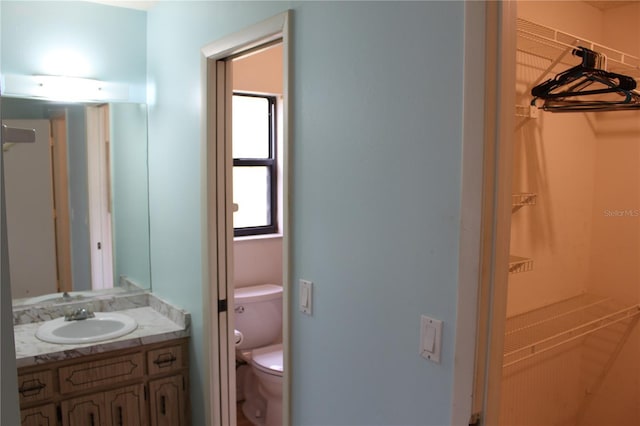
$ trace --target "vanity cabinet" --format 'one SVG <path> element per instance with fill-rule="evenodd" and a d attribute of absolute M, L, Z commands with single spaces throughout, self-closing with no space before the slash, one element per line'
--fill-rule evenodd
<path fill-rule="evenodd" d="M 187 425 L 190 420 L 187 394 L 188 374 L 188 354 L 187 339 L 179 339 L 128 349 L 118 350 L 61 361 L 54 361 L 36 366 L 20 368 L 18 372 L 22 425 L 27 426 L 173 426 Z"/>

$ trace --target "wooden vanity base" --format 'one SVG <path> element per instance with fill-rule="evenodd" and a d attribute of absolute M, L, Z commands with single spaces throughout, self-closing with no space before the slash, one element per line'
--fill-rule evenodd
<path fill-rule="evenodd" d="M 118 350 L 61 361 L 54 361 L 40 365 L 19 368 L 18 377 L 22 426 L 186 426 L 190 425 L 188 348 L 188 339 L 184 338 L 127 349 Z"/>

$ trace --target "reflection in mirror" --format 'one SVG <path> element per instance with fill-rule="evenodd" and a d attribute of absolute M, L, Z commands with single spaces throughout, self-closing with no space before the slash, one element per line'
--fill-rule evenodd
<path fill-rule="evenodd" d="M 87 295 L 97 291 L 115 292 L 151 288 L 150 272 L 146 105 L 130 103 L 90 104 L 62 103 L 40 100 L 2 97 L 2 122 L 12 127 L 36 129 L 36 144 L 3 144 L 11 283 L 14 304 L 56 300 L 56 293 Z"/>

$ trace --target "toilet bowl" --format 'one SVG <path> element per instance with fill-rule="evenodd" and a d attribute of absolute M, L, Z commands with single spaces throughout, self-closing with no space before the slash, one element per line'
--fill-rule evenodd
<path fill-rule="evenodd" d="M 283 371 L 283 353 L 282 344 L 276 344 L 254 350 L 252 354 L 251 366 L 257 380 L 259 393 L 266 401 L 266 405 L 265 426 L 282 426 L 282 405 Z"/>
<path fill-rule="evenodd" d="M 238 395 L 238 399 L 243 398 L 242 411 L 252 424 L 262 426 L 282 426 L 282 383 L 283 361 L 281 340 L 282 324 L 282 287 L 270 283 L 261 285 L 238 288 L 234 292 L 236 340 L 236 358 L 246 363 L 238 374 L 238 379 L 242 381 L 242 391 Z"/>

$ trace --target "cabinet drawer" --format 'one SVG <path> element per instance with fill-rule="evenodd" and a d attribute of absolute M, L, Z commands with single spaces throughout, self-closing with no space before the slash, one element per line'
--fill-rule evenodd
<path fill-rule="evenodd" d="M 147 356 L 148 366 L 148 374 L 153 375 L 161 373 L 170 372 L 181 369 L 184 365 L 183 360 L 183 350 L 182 346 L 179 345 L 170 347 L 153 350 L 148 352 Z"/>
<path fill-rule="evenodd" d="M 133 354 L 95 361 L 59 368 L 60 392 L 64 394 L 81 390 L 84 390 L 99 386 L 114 384 L 137 378 L 143 377 L 143 357 L 142 353 L 133 353 Z"/>
<path fill-rule="evenodd" d="M 18 387 L 21 405 L 32 402 L 40 401 L 49 398 L 53 393 L 53 376 L 52 371 L 48 370 L 39 372 L 24 374 L 18 376 Z"/>

